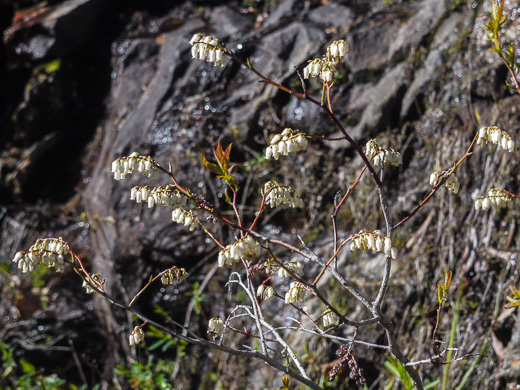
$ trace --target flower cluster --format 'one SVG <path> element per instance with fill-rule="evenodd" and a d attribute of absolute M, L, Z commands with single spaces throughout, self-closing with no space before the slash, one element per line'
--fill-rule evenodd
<path fill-rule="evenodd" d="M 367 232 L 361 231 L 358 233 L 353 235 L 351 243 L 350 248 L 353 251 L 357 249 L 366 250 L 371 250 L 374 252 L 383 252 L 386 256 L 390 256 L 395 260 L 397 256 L 397 248 L 393 247 L 391 239 L 388 237 L 383 236 L 381 231 L 377 230 L 373 232 Z"/>
<path fill-rule="evenodd" d="M 313 59 L 304 69 L 304 78 L 308 79 L 311 77 L 320 77 L 323 81 L 327 83 L 331 83 L 334 79 L 336 73 L 335 64 L 334 62 L 321 59 Z"/>
<path fill-rule="evenodd" d="M 137 203 L 146 202 L 151 209 L 155 204 L 162 205 L 166 207 L 170 206 L 183 207 L 190 205 L 186 197 L 177 189 L 172 185 L 164 186 L 137 186 L 132 189 L 130 199 L 136 201 Z"/>
<path fill-rule="evenodd" d="M 264 285 L 263 284 L 259 286 L 257 290 L 257 295 L 260 299 L 264 300 L 268 300 L 272 298 L 274 294 L 274 290 L 273 287 Z"/>
<path fill-rule="evenodd" d="M 491 189 L 488 194 L 488 196 L 480 197 L 475 200 L 475 210 L 481 210 L 479 209 L 486 210 L 491 208 L 498 209 L 504 207 L 511 208 L 513 205 L 513 199 L 511 195 L 507 192 L 502 190 L 496 189 Z"/>
<path fill-rule="evenodd" d="M 152 178 L 154 177 L 157 170 L 157 166 L 154 160 L 150 157 L 140 156 L 138 152 L 133 152 L 130 156 L 126 157 L 119 158 L 112 162 L 112 169 L 111 171 L 114 175 L 114 180 L 121 180 L 125 179 L 125 176 L 136 171 L 145 175 Z"/>
<path fill-rule="evenodd" d="M 299 301 L 302 302 L 304 301 L 306 291 L 301 283 L 297 282 L 292 282 L 294 283 L 291 283 L 289 291 L 286 293 L 285 298 L 285 303 L 288 304 L 294 303 Z"/>
<path fill-rule="evenodd" d="M 211 318 L 208 325 L 208 333 L 212 333 L 215 334 L 220 333 L 224 328 L 224 321 L 220 318 Z"/>
<path fill-rule="evenodd" d="M 34 245 L 32 245 L 28 252 L 21 251 L 17 253 L 12 261 L 18 264 L 18 269 L 21 269 L 23 273 L 25 273 L 33 271 L 34 267 L 40 264 L 50 268 L 55 267 L 57 272 L 63 272 L 64 268 L 64 257 L 62 256 L 69 254 L 68 244 L 61 238 L 57 239 L 51 238 L 46 239 L 38 239 Z"/>
<path fill-rule="evenodd" d="M 284 266 L 292 271 L 297 274 L 301 273 L 303 269 L 302 265 L 300 261 L 292 261 L 294 262 L 289 262 L 284 264 Z M 291 276 L 285 268 L 281 267 L 280 267 L 277 272 L 278 277 L 281 279 L 286 279 L 290 277 L 292 277 Z"/>
<path fill-rule="evenodd" d="M 192 211 L 185 211 L 179 208 L 176 208 L 172 213 L 172 220 L 177 223 L 182 224 L 186 227 L 191 231 L 192 231 L 198 226 L 198 222 Z"/>
<path fill-rule="evenodd" d="M 514 150 L 514 142 L 510 136 L 504 131 L 495 126 L 491 127 L 483 127 L 479 130 L 477 142 L 477 145 L 486 144 L 490 142 L 499 146 L 498 147 L 508 151 L 512 153 Z"/>
<path fill-rule="evenodd" d="M 161 277 L 161 283 L 164 285 L 172 285 L 178 282 L 183 279 L 187 276 L 187 271 L 183 268 L 179 268 L 173 267 L 175 268 L 168 269 Z"/>
<path fill-rule="evenodd" d="M 191 50 L 193 60 L 194 59 L 205 60 L 215 65 L 223 68 L 226 66 L 227 60 L 223 47 L 219 40 L 210 36 L 205 36 L 205 37 L 200 34 L 195 34 L 191 39 L 189 43 L 193 46 Z"/>
<path fill-rule="evenodd" d="M 401 154 L 393 149 L 389 148 L 384 148 L 380 145 L 376 139 L 371 139 L 367 144 L 365 148 L 365 153 L 368 158 L 372 160 L 372 164 L 375 166 L 381 166 L 384 164 L 388 164 L 398 166 L 402 164 L 402 158 Z"/>
<path fill-rule="evenodd" d="M 270 146 L 266 150 L 266 159 L 271 159 L 271 157 L 277 160 L 281 154 L 286 156 L 290 153 L 295 152 L 305 151 L 308 145 L 307 139 L 304 133 L 300 131 L 287 128 L 280 134 L 276 134 L 270 141 Z"/>
<path fill-rule="evenodd" d="M 89 284 L 86 280 L 84 280 L 82 285 L 86 290 L 86 294 L 91 294 L 98 291 L 91 285 L 93 283 L 97 288 L 98 286 L 96 285 L 103 286 L 107 279 L 103 279 L 100 274 L 95 273 L 97 274 L 93 274 L 89 277 L 92 279 Z M 93 279 L 94 283 L 92 281 Z"/>
<path fill-rule="evenodd" d="M 455 174 L 453 172 L 448 178 L 445 183 L 445 187 L 456 194 L 458 194 L 460 188 L 460 184 Z M 431 173 L 430 178 L 430 185 L 434 186 L 438 184 L 439 179 L 443 177 L 446 173 L 445 171 L 441 172 L 436 170 Z"/>
<path fill-rule="evenodd" d="M 337 64 L 344 56 L 344 55 L 348 53 L 349 50 L 346 41 L 342 40 L 337 40 L 339 41 L 335 41 L 330 45 L 328 46 L 327 51 L 327 57 L 328 57 Z"/>
<path fill-rule="evenodd" d="M 246 259 L 251 259 L 260 256 L 261 247 L 259 243 L 251 236 L 247 235 L 234 243 L 229 245 L 224 249 L 219 252 L 218 259 L 218 266 L 222 267 L 225 265 L 231 265 L 235 262 L 239 262 L 241 258 Z"/>
<path fill-rule="evenodd" d="M 140 342 L 144 341 L 144 333 L 141 327 L 137 326 L 136 326 L 129 337 L 129 342 L 130 346 L 134 345 L 138 345 Z"/>
<path fill-rule="evenodd" d="M 261 192 L 262 196 L 266 196 L 265 201 L 273 208 L 277 207 L 281 205 L 286 205 L 295 208 L 297 207 L 302 208 L 304 204 L 302 199 L 297 195 L 295 190 L 288 186 L 283 186 L 279 185 L 276 181 L 273 180 L 266 183 L 263 188 Z"/>
<path fill-rule="evenodd" d="M 317 58 L 311 61 L 304 69 L 304 78 L 308 79 L 311 77 L 319 77 L 326 83 L 330 83 L 334 80 L 336 72 L 335 67 L 348 51 L 348 44 L 343 40 L 339 40 L 333 42 L 327 49 L 327 55 L 322 59 Z"/>
<path fill-rule="evenodd" d="M 339 318 L 331 309 L 325 311 L 322 317 L 323 325 L 326 328 L 333 326 L 337 326 L 339 323 Z"/>
<path fill-rule="evenodd" d="M 451 191 L 455 194 L 458 194 L 460 188 L 460 184 L 455 174 L 451 174 L 448 178 L 445 184 L 446 188 Z"/>

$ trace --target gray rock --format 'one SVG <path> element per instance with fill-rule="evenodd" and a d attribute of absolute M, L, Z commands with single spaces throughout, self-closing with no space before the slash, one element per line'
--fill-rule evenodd
<path fill-rule="evenodd" d="M 270 34 L 261 40 L 255 53 L 251 57 L 252 65 L 263 74 L 276 82 L 286 84 L 287 80 L 295 75 L 294 69 L 295 65 L 301 70 L 306 62 L 320 48 L 315 44 L 324 38 L 324 32 L 308 24 L 297 22 Z M 253 134 L 258 126 L 257 122 L 260 110 L 264 107 L 266 102 L 281 92 L 276 88 L 266 84 L 259 84 L 257 77 L 248 72 L 243 77 L 247 80 L 237 91 L 233 92 L 232 99 L 239 97 L 246 97 L 252 99 L 235 108 L 231 117 L 231 125 L 238 127 L 241 139 L 246 140 Z"/>
<path fill-rule="evenodd" d="M 335 27 L 342 28 L 348 28 L 354 20 L 355 16 L 354 12 L 351 9 L 336 3 L 330 2 L 311 11 L 308 15 L 309 20 L 320 24 L 331 25 Z"/>
<path fill-rule="evenodd" d="M 389 53 L 388 53 L 390 60 L 397 54 L 406 55 L 410 49 L 418 47 L 422 40 L 431 32 L 447 13 L 453 0 L 425 0 L 417 6 L 417 12 L 411 17 L 407 21 L 400 29 L 390 46 Z"/>
<path fill-rule="evenodd" d="M 214 35 L 218 37 L 222 40 L 230 36 L 236 38 L 241 35 L 250 30 L 254 21 L 251 17 L 241 14 L 227 6 L 222 6 L 214 9 L 211 13 L 210 20 L 209 19 L 210 25 L 214 27 L 216 31 Z"/>
<path fill-rule="evenodd" d="M 398 114 L 400 110 L 401 101 L 402 97 L 405 92 L 409 76 L 406 64 L 402 63 L 391 69 L 385 74 L 373 88 L 369 89 L 367 93 L 362 98 L 369 103 L 363 111 L 359 124 L 352 128 L 348 129 L 349 134 L 357 139 L 359 136 L 370 137 L 383 130 L 396 124 L 398 120 Z"/>
<path fill-rule="evenodd" d="M 442 65 L 446 58 L 448 49 L 458 42 L 459 34 L 462 24 L 463 15 L 459 13 L 454 13 L 446 20 L 443 23 L 440 27 L 431 46 L 431 48 L 423 66 L 415 73 L 414 78 L 403 99 L 401 111 L 401 119 L 408 115 L 415 100 L 426 92 L 426 86 L 432 82 L 435 78 L 439 77 L 439 72 L 444 72 Z"/>
<path fill-rule="evenodd" d="M 350 52 L 346 59 L 351 70 L 354 75 L 363 71 L 371 71 L 378 70 L 387 63 L 390 56 L 390 50 L 396 35 L 400 28 L 400 21 L 394 18 L 390 18 L 382 22 L 374 19 L 368 19 L 359 28 L 352 31 Z"/>
<path fill-rule="evenodd" d="M 98 30 L 114 16 L 115 5 L 101 0 L 69 0 L 51 7 L 40 13 L 35 13 L 34 16 L 24 18 L 11 26 L 4 34 L 7 50 L 11 53 L 12 65 L 22 62 L 33 61 L 43 61 L 55 58 L 61 58 L 74 51 L 81 50 L 84 45 L 90 42 L 91 37 L 97 35 Z"/>
<path fill-rule="evenodd" d="M 264 23 L 263 27 L 271 27 L 287 21 L 296 16 L 303 8 L 303 1 L 299 0 L 285 0 L 272 12 Z"/>

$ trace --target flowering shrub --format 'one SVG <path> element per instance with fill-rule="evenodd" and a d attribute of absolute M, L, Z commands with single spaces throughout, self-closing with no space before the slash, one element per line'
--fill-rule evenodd
<path fill-rule="evenodd" d="M 440 352 L 434 331 L 433 356 L 417 362 L 409 362 L 396 340 L 391 321 L 383 311 L 386 293 L 391 281 L 392 261 L 398 261 L 400 244 L 392 238 L 394 231 L 413 218 L 430 199 L 444 186 L 455 195 L 459 194 L 460 184 L 455 174 L 459 166 L 473 154 L 475 145 L 489 143 L 515 154 L 515 143 L 511 135 L 495 126 L 483 127 L 476 131 L 472 140 L 465 140 L 469 145 L 465 154 L 455 161 L 430 174 L 431 192 L 411 211 L 396 223 L 393 216 L 397 206 L 388 204 L 383 178 L 386 171 L 404 164 L 400 151 L 381 146 L 376 139 L 369 141 L 364 149 L 351 137 L 333 112 L 330 92 L 337 76 L 336 67 L 349 50 L 345 40 L 334 41 L 327 47 L 325 56 L 311 60 L 303 69 L 302 92 L 290 89 L 265 77 L 247 61 L 226 48 L 217 38 L 196 34 L 190 39 L 192 57 L 224 68 L 228 60 L 233 60 L 254 72 L 262 81 L 319 107 L 336 126 L 342 137 L 330 139 L 287 128 L 272 137 L 265 151 L 265 160 L 278 159 L 291 153 L 304 153 L 316 137 L 331 142 L 349 142 L 364 164 L 358 178 L 335 205 L 332 217 L 332 251 L 316 253 L 303 238 L 295 244 L 260 229 L 267 207 L 274 208 L 284 205 L 293 208 L 305 208 L 306 198 L 288 185 L 282 185 L 273 180 L 266 182 L 261 191 L 254 220 L 248 225 L 237 203 L 238 186 L 230 156 L 231 144 L 225 150 L 219 141 L 214 151 L 215 163 L 203 158 L 203 164 L 223 181 L 232 195 L 227 197 L 229 208 L 219 210 L 208 201 L 177 181 L 173 171 L 164 169 L 158 161 L 135 152 L 112 162 L 111 173 L 118 182 L 134 171 L 159 181 L 161 174 L 174 183 L 163 186 L 134 186 L 127 196 L 137 203 L 146 203 L 150 209 L 157 205 L 172 209 L 171 220 L 192 231 L 200 227 L 219 250 L 213 261 L 221 268 L 226 266 L 230 273 L 228 284 L 237 286 L 245 292 L 248 302 L 230 309 L 226 318 L 211 318 L 207 323 L 207 336 L 175 323 L 169 327 L 160 324 L 134 309 L 133 304 L 150 286 L 159 281 L 164 285 L 181 283 L 187 274 L 185 269 L 173 267 L 151 276 L 141 291 L 128 303 L 120 302 L 106 293 L 104 286 L 106 282 L 101 275 L 89 273 L 82 261 L 62 239 L 40 239 L 26 252 L 18 252 L 13 260 L 25 274 L 40 264 L 60 272 L 68 262 L 80 276 L 87 294 L 96 293 L 133 314 L 142 322 L 129 334 L 129 345 L 138 345 L 145 340 L 144 328 L 149 325 L 189 343 L 238 355 L 259 359 L 312 389 L 322 388 L 308 371 L 295 349 L 281 332 L 304 332 L 316 337 L 335 341 L 342 344 L 337 353 L 339 360 L 328 373 L 332 379 L 347 366 L 351 377 L 362 385 L 367 381 L 355 358 L 355 346 L 360 343 L 382 350 L 391 355 L 418 389 L 423 389 L 423 381 L 417 369 L 419 365 L 443 362 L 447 349 Z M 371 230 L 340 236 L 337 225 L 338 213 L 367 170 L 377 190 L 384 226 L 366 226 Z M 348 244 L 351 252 L 368 251 L 380 257 L 382 274 L 376 296 L 370 296 L 356 287 L 350 277 L 337 268 L 337 260 Z M 330 299 L 319 282 L 327 272 L 365 312 L 365 318 L 361 319 Z M 517 196 L 505 190 L 491 189 L 488 196 L 476 198 L 475 210 L 512 207 Z M 226 340 L 225 335 L 232 332 L 244 334 L 234 323 L 248 321 L 246 336 L 258 342 L 259 348 L 239 348 Z M 386 339 L 382 345 L 357 339 L 357 330 L 375 323 L 384 332 Z M 316 100 L 307 91 L 305 80 L 314 77 L 323 82 L 322 100 Z M 439 314 L 446 299 L 452 275 L 447 272 L 447 282 L 438 289 Z M 264 302 L 278 299 L 282 320 L 266 313 L 273 308 Z M 231 233 L 227 239 L 215 234 L 214 224 L 230 228 Z M 310 299 L 319 302 L 324 308 L 317 314 L 310 312 L 306 304 Z M 347 327 L 354 327 L 354 337 L 342 337 L 338 330 Z M 286 315 L 288 308 L 296 310 L 301 317 L 295 318 Z M 294 259 L 285 259 L 289 251 Z M 276 273 L 279 285 L 272 279 Z"/>
<path fill-rule="evenodd" d="M 280 135 L 278 134 L 274 135 L 270 142 L 270 146 L 266 150 L 266 159 L 274 158 L 276 161 L 280 155 L 287 156 L 289 153 L 305 151 L 307 147 L 308 142 L 303 132 L 297 131 L 290 129 L 285 129 Z"/>

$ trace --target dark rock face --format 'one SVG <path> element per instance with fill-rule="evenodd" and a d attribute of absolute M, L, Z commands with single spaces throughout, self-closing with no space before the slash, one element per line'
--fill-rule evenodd
<path fill-rule="evenodd" d="M 217 37 L 270 79 L 301 92 L 301 85 L 294 69 L 302 71 L 307 61 L 321 55 L 329 42 L 347 37 L 351 50 L 345 63 L 338 65 L 339 76 L 331 96 L 337 114 L 352 137 L 362 145 L 375 136 L 404 154 L 404 167 L 388 172 L 385 180 L 396 218 L 403 217 L 429 192 L 428 175 L 434 169 L 445 169 L 463 153 L 476 128 L 475 112 L 479 112 L 481 123 L 496 123 L 518 138 L 518 97 L 508 97 L 504 68 L 491 60 L 477 16 L 487 10 L 483 5 L 473 9 L 449 0 L 427 0 L 385 5 L 378 1 L 319 2 L 283 1 L 275 7 L 263 2 L 255 12 L 238 1 L 227 5 L 163 2 L 153 8 L 144 2 L 116 2 L 96 0 L 74 0 L 53 3 L 12 21 L 3 15 L 14 15 L 14 9 L 0 5 L 0 23 L 5 32 L 0 60 L 0 256 L 9 260 L 19 248 L 26 248 L 37 236 L 61 235 L 83 254 L 90 268 L 107 279 L 107 290 L 124 300 L 137 293 L 149 275 L 175 265 L 195 270 L 189 282 L 201 282 L 215 263 L 215 250 L 201 233 L 190 233 L 171 221 L 169 210 L 159 207 L 149 209 L 128 199 L 131 187 L 154 183 L 136 174 L 116 183 L 109 170 L 112 161 L 135 151 L 152 157 L 166 168 L 170 162 L 177 180 L 222 208 L 224 187 L 200 167 L 198 152 L 209 156 L 218 139 L 234 143 L 232 159 L 240 164 L 262 155 L 269 135 L 290 126 L 315 135 L 337 136 L 336 129 L 319 108 L 263 83 L 244 67 L 232 62 L 224 70 L 191 58 L 188 41 L 196 31 Z M 418 317 L 432 305 L 428 288 L 438 282 L 445 267 L 466 276 L 477 293 L 487 281 L 486 250 L 474 245 L 475 240 L 489 246 L 504 245 L 500 239 L 490 243 L 491 235 L 510 227 L 510 217 L 478 219 L 474 211 L 456 214 L 455 209 L 473 210 L 471 196 L 481 196 L 491 186 L 507 185 L 511 192 L 518 190 L 518 164 L 478 152 L 474 165 L 460 166 L 463 197 L 452 199 L 445 195 L 398 234 L 405 257 L 396 268 L 395 283 L 389 292 L 389 317 L 402 319 L 404 311 Z M 39 312 L 33 326 L 55 320 L 63 330 L 77 326 L 107 347 L 89 348 L 82 332 L 65 332 L 96 364 L 96 381 L 110 381 L 114 364 L 124 362 L 131 353 L 126 340 L 133 321 L 105 301 L 96 299 L 92 313 L 71 273 L 54 280 L 60 294 L 46 310 L 28 305 L 11 308 L 6 294 L 0 304 L 5 327 Z M 260 164 L 264 176 L 273 175 L 299 187 L 308 198 L 308 209 L 296 218 L 280 212 L 263 228 L 267 233 L 282 232 L 289 241 L 295 238 L 282 226 L 303 226 L 309 235 L 325 241 L 332 202 L 337 191 L 350 185 L 361 166 L 348 144 L 312 142 L 307 157 L 297 157 L 287 166 Z M 372 186 L 364 182 L 363 193 L 352 198 L 359 205 L 342 215 L 341 235 L 382 226 Z M 155 290 L 143 297 L 140 309 L 153 314 L 152 302 L 166 306 L 176 321 L 184 321 L 189 284 L 176 292 Z M 399 341 L 408 347 L 412 337 L 419 346 L 414 361 L 429 354 L 428 318 L 420 332 L 409 323 L 399 324 L 405 335 Z M 372 289 L 378 261 L 348 265 L 357 284 Z M 222 275 L 207 291 L 214 301 L 205 303 L 208 317 L 225 311 Z M 259 184 L 248 182 L 252 171 L 236 171 L 245 199 L 256 202 Z M 202 374 L 211 371 L 211 363 L 202 360 L 193 364 L 201 371 L 184 380 L 188 389 L 202 387 Z M 518 329 L 516 325 L 505 363 L 512 365 L 518 358 Z M 490 324 L 475 327 L 465 312 L 462 327 L 484 336 Z M 312 80 L 306 82 L 309 93 L 321 97 L 321 87 Z M 382 356 L 369 351 L 366 365 L 380 364 Z M 246 386 L 228 372 L 226 380 L 240 388 Z M 465 351 L 473 350 L 472 340 L 457 340 Z M 513 369 L 506 368 L 508 382 L 519 378 Z M 24 277 L 18 286 L 30 291 L 30 281 Z M 428 367 L 424 374 L 439 375 L 438 367 Z M 497 368 L 490 365 L 482 369 L 495 374 Z M 70 361 L 63 374 L 72 377 Z M 408 271 L 417 268 L 422 279 Z M 494 297 L 484 297 L 491 308 Z M 513 238 L 519 236 L 511 224 Z"/>

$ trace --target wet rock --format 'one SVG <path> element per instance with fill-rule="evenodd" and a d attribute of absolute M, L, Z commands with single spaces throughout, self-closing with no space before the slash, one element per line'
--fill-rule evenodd
<path fill-rule="evenodd" d="M 114 17 L 115 3 L 107 2 L 100 0 L 70 0 L 57 5 L 36 9 L 12 25 L 4 34 L 4 41 L 8 49 L 12 66 L 23 62 L 42 61 L 65 56 L 71 52 L 80 50 L 102 31 L 104 26 Z"/>
<path fill-rule="evenodd" d="M 442 19 L 447 16 L 452 0 L 425 0 L 420 3 L 415 3 L 405 7 L 396 8 L 393 13 L 377 14 L 362 23 L 353 30 L 351 54 L 348 60 L 353 73 L 373 71 L 379 69 L 386 64 L 401 61 L 408 56 L 410 50 L 416 49 L 428 35 L 435 31 Z"/>
<path fill-rule="evenodd" d="M 410 49 L 418 47 L 424 38 L 434 30 L 442 19 L 448 12 L 453 0 L 425 0 L 419 4 L 416 4 L 416 13 L 406 21 L 406 22 L 400 29 L 392 43 L 389 50 L 389 58 L 393 58 L 397 54 L 406 55 Z"/>
<path fill-rule="evenodd" d="M 251 58 L 253 66 L 266 76 L 279 83 L 286 85 L 290 78 L 294 78 L 294 67 L 303 68 L 308 60 L 319 51 L 320 47 L 315 44 L 324 38 L 324 32 L 308 24 L 298 22 L 276 31 L 268 35 L 259 43 L 257 51 Z M 260 132 L 258 125 L 259 110 L 264 109 L 267 101 L 280 94 L 284 99 L 288 99 L 288 95 L 280 93 L 278 89 L 272 86 L 264 84 L 258 84 L 258 79 L 249 73 L 243 76 L 248 80 L 244 85 L 234 92 L 231 98 L 242 97 L 248 97 L 252 100 L 243 104 L 236 102 L 241 105 L 233 110 L 230 123 L 239 129 L 241 139 L 245 140 L 256 133 Z M 299 85 L 296 89 L 301 92 Z"/>
<path fill-rule="evenodd" d="M 67 217 L 85 212 L 91 224 L 88 233 L 83 227 L 82 245 L 94 270 L 108 279 L 107 289 L 118 296 L 133 295 L 142 285 L 143 276 L 173 265 L 189 267 L 207 255 L 213 263 L 212 247 L 197 230 L 194 234 L 171 222 L 169 211 L 161 206 L 150 209 L 129 199 L 129 191 L 132 186 L 165 184 L 169 178 L 154 182 L 136 174 L 116 183 L 110 173 L 110 161 L 135 151 L 152 156 L 166 168 L 171 161 L 177 180 L 219 204 L 222 185 L 209 190 L 197 156 L 200 151 L 208 156 L 218 139 L 234 143 L 232 160 L 241 163 L 253 153 L 262 156 L 266 134 L 291 125 L 313 134 L 332 133 L 334 128 L 319 108 L 262 83 L 241 65 L 232 62 L 223 70 L 205 62 L 192 60 L 187 42 L 194 32 L 210 32 L 246 58 L 263 74 L 300 92 L 301 85 L 294 73 L 294 65 L 301 70 L 308 60 L 322 55 L 327 41 L 345 36 L 325 35 L 324 26 L 338 27 L 339 31 L 352 21 L 351 6 L 359 19 L 352 28 L 352 51 L 347 60 L 351 66 L 352 77 L 343 70 L 331 97 L 339 118 L 356 140 L 362 141 L 384 132 L 391 145 L 404 150 L 405 166 L 385 171 L 389 202 L 397 205 L 394 218 L 403 217 L 431 190 L 426 176 L 417 174 L 459 156 L 474 126 L 464 105 L 453 115 L 447 104 L 465 92 L 466 85 L 446 65 L 457 61 L 465 66 L 454 50 L 460 14 L 448 15 L 450 2 L 392 2 L 397 5 L 385 9 L 380 0 L 331 2 L 325 5 L 288 0 L 280 4 L 262 28 L 252 31 L 253 16 L 239 14 L 235 8 L 208 8 L 204 15 L 193 13 L 195 2 L 157 16 L 135 13 L 117 37 L 102 37 L 106 49 L 112 46 L 111 61 L 101 62 L 92 57 L 99 41 L 80 46 L 83 56 L 72 62 L 77 50 L 65 51 L 64 35 L 53 35 L 41 25 L 26 36 L 16 29 L 12 34 L 31 47 L 33 57 L 11 50 L 14 65 L 46 62 L 59 47 L 66 73 L 41 80 L 38 72 L 25 76 L 38 81 L 26 96 L 23 82 L 17 104 L 22 133 L 8 126 L 8 145 L 2 152 L 1 177 L 11 177 L 6 165 L 31 167 L 33 173 L 27 183 L 40 178 L 37 192 L 22 184 L 19 193 L 33 193 L 36 199 L 45 198 L 43 167 L 52 166 L 58 181 L 71 161 L 87 172 L 76 193 L 75 182 L 67 182 L 68 193 L 54 202 L 64 202 L 77 193 L 78 204 L 71 201 Z M 338 150 L 330 163 L 328 146 L 347 144 L 311 141 L 307 153 L 287 158 L 293 164 L 267 163 L 259 158 L 263 175 L 279 175 L 287 185 L 294 181 L 308 201 L 308 209 L 298 212 L 298 222 L 288 210 L 273 215 L 267 233 L 279 235 L 279 220 L 291 229 L 301 222 L 321 232 L 308 244 L 326 258 L 332 249 L 319 243 L 330 242 L 330 207 L 337 190 L 343 190 L 356 179 L 355 171 L 363 165 L 347 150 Z M 456 258 L 467 238 L 466 220 L 452 209 L 443 212 L 449 195 L 442 191 L 429 205 L 432 223 L 437 225 L 438 237 L 433 236 L 422 211 L 396 235 L 402 255 L 393 270 L 396 283 L 389 290 L 385 311 L 390 319 L 403 318 L 402 295 L 410 295 L 440 281 L 437 243 L 441 242 Z M 356 231 L 381 227 L 382 217 L 376 213 L 377 195 L 365 176 L 345 204 L 338 234 L 344 238 Z M 104 301 L 95 302 L 97 323 L 109 341 L 102 346 L 113 354 L 104 366 L 104 378 L 112 378 L 113 361 L 123 362 L 130 354 L 126 338 L 128 319 Z M 46 216 L 32 223 L 29 215 L 16 214 L 14 206 L 0 208 L 1 254 L 9 257 L 24 235 L 17 229 L 62 232 L 73 237 L 78 233 L 42 227 L 52 217 Z M 339 267 L 369 296 L 376 295 L 378 286 L 373 277 L 382 271 L 380 257 L 364 256 Z M 501 121 L 515 131 L 518 122 L 517 101 L 504 99 L 498 105 L 481 92 L 482 101 L 474 104 L 485 120 L 491 120 L 495 105 Z M 58 156 L 75 137 L 95 133 L 95 138 L 86 138 L 70 154 L 74 160 L 51 160 L 52 164 L 43 164 L 40 156 Z M 223 310 L 222 285 L 218 280 L 207 292 L 207 314 Z M 433 107 L 399 132 L 397 127 L 410 118 L 411 106 L 424 97 Z M 370 316 L 350 299 L 345 312 L 356 319 Z M 487 218 L 478 241 L 500 236 Z M 460 180 L 465 189 L 476 176 L 462 163 Z M 298 345 L 317 346 L 321 357 L 330 352 L 298 333 Z M 493 172 L 502 156 L 475 163 Z M 518 167 L 511 161 L 508 185 L 515 186 Z M 417 57 L 408 55 L 418 48 L 427 58 L 416 71 Z M 61 326 L 75 326 L 84 319 L 75 316 L 61 322 Z M 416 248 L 405 244 L 418 231 L 422 232 Z M 374 341 L 381 335 L 374 329 L 359 339 Z M 307 80 L 309 91 L 319 99 L 321 89 Z M 385 358 L 369 352 L 370 365 L 375 366 Z M 471 204 L 470 197 L 453 198 L 460 207 Z M 163 293 L 155 289 L 152 302 L 162 302 Z M 248 173 L 237 169 L 237 179 L 243 183 Z M 105 88 L 85 101 L 86 91 Z M 449 81 L 436 90 L 440 73 Z M 313 314 L 319 315 L 319 304 L 309 301 Z M 420 317 L 422 308 L 412 307 L 410 315 Z M 61 102 L 55 105 L 42 99 L 47 95 Z M 491 313 L 482 305 L 482 317 L 491 318 Z M 195 271 L 189 282 L 205 278 Z M 148 310 L 149 298 L 143 296 L 143 310 Z M 282 303 L 270 301 L 276 314 Z M 416 340 L 418 331 L 403 329 Z M 484 153 L 474 153 L 471 159 L 484 159 Z M 71 12 L 89 3 L 66 2 L 78 5 Z M 184 306 L 171 315 L 181 317 Z M 319 287 L 330 285 L 324 276 Z M 390 180 L 399 169 L 400 180 Z M 294 233 L 288 234 L 283 239 L 294 240 Z M 87 154 L 83 146 L 92 139 Z M 353 328 L 341 328 L 346 336 Z M 448 225 L 457 226 L 457 231 L 449 231 Z M 279 282 L 281 292 L 289 286 Z M 415 360 L 429 355 L 419 352 Z M 286 320 L 275 314 L 275 322 Z M 63 143 L 61 134 L 69 135 Z"/>
<path fill-rule="evenodd" d="M 304 2 L 297 0 L 284 0 L 268 17 L 264 24 L 263 28 L 272 27 L 284 23 L 290 22 L 297 14 L 303 10 Z"/>
<path fill-rule="evenodd" d="M 359 106 L 364 107 L 359 123 L 355 126 L 347 129 L 348 133 L 355 138 L 362 136 L 365 138 L 374 136 L 377 132 L 387 128 L 395 126 L 398 122 L 401 102 L 408 82 L 409 73 L 406 64 L 402 63 L 391 69 L 379 80 L 377 84 L 371 87 L 367 87 L 360 96 L 361 103 Z M 338 147 L 339 143 L 331 143 L 330 147 Z M 340 132 L 334 135 L 339 136 Z"/>
<path fill-rule="evenodd" d="M 209 25 L 216 29 L 215 32 L 215 36 L 218 36 L 221 40 L 231 36 L 235 39 L 244 34 L 253 28 L 254 19 L 250 16 L 241 14 L 228 6 L 221 6 L 223 7 L 218 7 L 212 11 L 209 21 Z"/>
<path fill-rule="evenodd" d="M 430 47 L 430 51 L 423 65 L 419 70 L 415 72 L 414 79 L 404 96 L 401 111 L 401 118 L 404 118 L 409 113 L 412 106 L 416 100 L 420 100 L 422 95 L 426 93 L 426 86 L 436 79 L 439 79 L 444 71 L 442 65 L 447 59 L 449 49 L 458 42 L 463 19 L 463 15 L 459 13 L 453 13 L 448 19 L 443 22 L 438 31 L 433 42 Z"/>
<path fill-rule="evenodd" d="M 401 23 L 394 14 L 380 20 L 376 17 L 364 21 L 359 27 L 352 31 L 350 53 L 347 58 L 347 62 L 354 76 L 362 72 L 372 72 L 379 69 L 387 63 L 389 58 L 394 39 L 400 28 Z"/>
<path fill-rule="evenodd" d="M 349 8 L 337 3 L 330 2 L 311 11 L 308 15 L 309 20 L 319 24 L 330 25 L 339 28 L 345 29 L 349 27 L 354 20 L 355 16 L 354 12 Z"/>
<path fill-rule="evenodd" d="M 72 196 L 81 177 L 82 164 L 77 158 L 90 140 L 96 128 L 100 116 L 104 110 L 103 101 L 108 89 L 111 39 L 120 25 L 113 22 L 115 5 L 93 0 L 76 0 L 38 8 L 19 15 L 3 36 L 7 51 L 7 68 L 16 81 L 9 84 L 14 88 L 17 84 L 23 88 L 22 98 L 10 112 L 6 112 L 6 120 L 0 141 L 6 146 L 0 157 L 4 177 L 0 198 L 7 202 L 33 201 L 42 198 L 63 201 Z M 42 176 L 42 170 L 52 171 L 56 166 L 62 169 L 61 175 Z M 30 72 L 22 70 L 26 66 L 34 67 Z"/>

